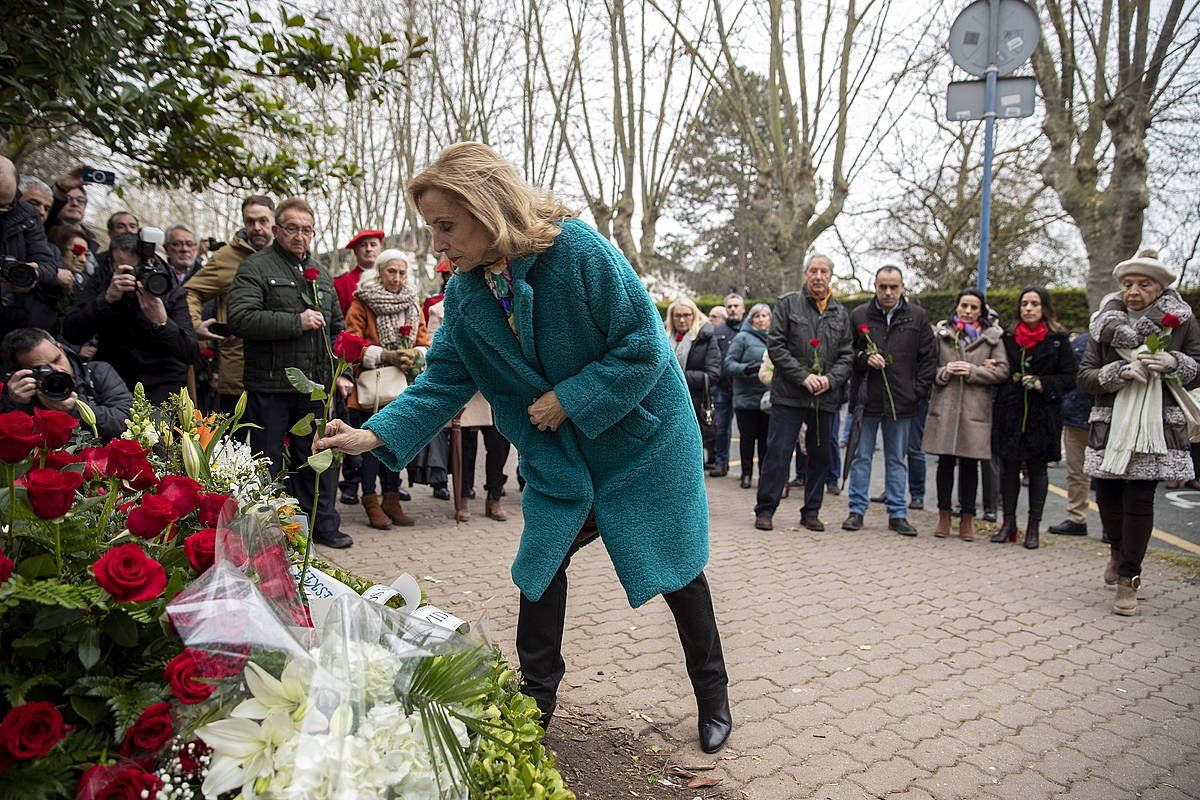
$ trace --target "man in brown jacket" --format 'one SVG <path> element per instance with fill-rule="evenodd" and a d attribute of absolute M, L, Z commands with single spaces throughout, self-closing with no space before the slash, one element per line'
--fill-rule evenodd
<path fill-rule="evenodd" d="M 218 380 L 219 410 L 231 413 L 243 389 L 244 357 L 242 339 L 228 335 L 227 297 L 239 265 L 249 255 L 270 245 L 273 240 L 272 229 L 275 217 L 273 200 L 267 196 L 251 195 L 242 202 L 243 227 L 235 234 L 230 243 L 217 250 L 204 265 L 189 278 L 184 286 L 192 321 L 202 345 L 219 343 Z M 205 303 L 216 300 L 215 316 L 203 320 Z"/>

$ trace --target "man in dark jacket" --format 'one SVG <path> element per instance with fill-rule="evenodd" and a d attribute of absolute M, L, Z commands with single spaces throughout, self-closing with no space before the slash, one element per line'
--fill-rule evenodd
<path fill-rule="evenodd" d="M 0 350 L 6 368 L 13 371 L 0 396 L 0 412 L 18 410 L 30 414 L 36 408 L 61 411 L 79 417 L 79 401 L 85 402 L 94 413 L 98 435 L 106 439 L 119 437 L 124 431 L 132 403 L 132 395 L 119 375 L 109 364 L 101 361 L 84 362 L 57 342 L 49 332 L 34 328 L 23 328 L 11 332 L 4 337 Z M 69 375 L 74 384 L 73 391 L 66 397 L 47 396 L 41 389 L 38 373 L 45 369 Z"/>
<path fill-rule="evenodd" d="M 1064 452 L 1067 464 L 1068 486 L 1067 519 L 1063 522 L 1052 526 L 1047 530 L 1056 534 L 1087 536 L 1087 519 L 1090 477 L 1084 470 L 1084 452 L 1087 446 L 1089 434 L 1089 419 L 1093 402 L 1093 396 L 1077 386 L 1064 396 L 1061 403 Z M 1070 344 L 1077 363 L 1081 362 L 1091 339 L 1090 333 L 1084 331 L 1074 336 Z"/>
<path fill-rule="evenodd" d="M 324 404 L 296 391 L 285 370 L 296 367 L 315 383 L 329 387 L 332 366 L 327 352 L 331 341 L 345 326 L 330 274 L 312 257 L 309 249 L 315 234 L 314 212 L 304 200 L 292 197 L 277 205 L 272 244 L 244 258 L 238 267 L 228 297 L 228 322 L 231 333 L 242 338 L 244 350 L 243 384 L 249 395 L 248 417 L 260 427 L 250 431 L 250 447 L 270 458 L 272 474 L 277 476 L 283 466 L 283 441 L 292 427 L 307 415 L 324 417 Z M 340 532 L 340 517 L 334 505 L 337 469 L 331 468 L 321 473 L 313 531 L 316 543 L 338 548 L 350 547 L 354 540 Z M 311 453 L 312 433 L 290 436 L 290 491 L 304 509 L 312 509 L 315 477 L 306 460 Z M 339 389 L 349 392 L 349 380 L 339 376 Z"/>
<path fill-rule="evenodd" d="M 878 269 L 875 278 L 875 298 L 855 308 L 849 316 L 853 332 L 854 370 L 849 399 L 852 413 L 860 413 L 861 429 L 856 453 L 850 454 L 849 514 L 842 526 L 845 530 L 861 530 L 868 505 L 872 464 L 878 430 L 882 429 L 885 460 L 885 501 L 891 530 L 906 536 L 917 536 L 917 531 L 907 520 L 905 496 L 908 484 L 907 451 L 912 418 L 918 414 L 918 402 L 929 395 L 937 366 L 937 353 L 928 314 L 924 309 L 905 301 L 902 270 L 890 265 Z"/>
<path fill-rule="evenodd" d="M 188 367 L 199 354 L 183 290 L 176 284 L 162 298 L 152 294 L 135 276 L 136 269 L 151 259 L 142 255 L 142 243 L 137 234 L 123 233 L 111 239 L 109 263 L 98 268 L 78 292 L 64 319 L 63 336 L 69 342 L 80 346 L 93 337 L 97 339 L 97 359 L 111 363 L 131 390 L 140 381 L 151 403 L 159 403 L 186 386 Z"/>
<path fill-rule="evenodd" d="M 826 256 L 814 253 L 806 262 L 804 290 L 781 295 L 776 304 L 768 337 L 768 352 L 774 365 L 771 394 L 772 409 L 766 459 L 758 487 L 755 528 L 771 531 L 773 516 L 787 481 L 792 454 L 802 426 L 807 428 L 806 441 L 808 463 L 804 505 L 801 510 L 801 524 L 812 531 L 825 530 L 819 518 L 833 449 L 837 446 L 833 422 L 840 395 L 852 372 L 851 330 L 846 309 L 832 297 L 832 261 Z"/>
<path fill-rule="evenodd" d="M 0 335 L 20 327 L 40 327 L 56 332 L 59 328 L 59 304 L 64 296 L 64 290 L 59 280 L 60 265 L 53 249 L 47 242 L 40 212 L 20 198 L 16 169 L 9 159 L 0 155 L 0 259 L 3 263 L 0 267 Z"/>

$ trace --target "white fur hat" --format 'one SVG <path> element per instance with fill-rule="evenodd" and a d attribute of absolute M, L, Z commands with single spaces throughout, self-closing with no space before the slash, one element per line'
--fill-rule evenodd
<path fill-rule="evenodd" d="M 1123 261 L 1116 266 L 1113 271 L 1113 278 L 1121 282 L 1127 275 L 1143 275 L 1151 278 L 1157 282 L 1165 289 L 1176 281 L 1177 277 L 1168 266 L 1158 260 L 1158 252 L 1152 249 L 1142 249 L 1134 258 Z"/>

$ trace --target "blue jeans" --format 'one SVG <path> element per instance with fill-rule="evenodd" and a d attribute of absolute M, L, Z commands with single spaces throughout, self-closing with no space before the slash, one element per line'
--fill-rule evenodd
<path fill-rule="evenodd" d="M 783 489 L 787 482 L 793 454 L 801 427 L 806 425 L 807 475 L 804 504 L 801 510 L 801 516 L 817 515 L 822 505 L 832 452 L 837 448 L 833 424 L 833 413 L 823 410 L 774 405 L 770 417 L 766 458 L 760 469 L 760 477 L 755 512 L 756 516 L 772 516 L 778 506 Z"/>
<path fill-rule="evenodd" d="M 841 420 L 841 409 L 839 408 L 833 412 L 832 427 L 833 438 L 838 438 L 832 444 L 829 467 L 827 477 L 827 485 L 834 486 L 839 485 L 842 471 L 842 462 L 841 449 L 839 445 L 842 440 L 840 434 L 842 429 Z"/>
<path fill-rule="evenodd" d="M 918 414 L 908 420 L 911 426 L 908 439 L 907 455 L 908 467 L 908 488 L 911 501 L 915 503 L 923 503 L 926 489 L 926 455 L 922 448 L 923 437 L 929 408 L 929 399 L 923 399 L 918 402 Z"/>
<path fill-rule="evenodd" d="M 716 467 L 728 468 L 731 437 L 731 422 L 733 413 L 731 392 L 719 387 L 714 387 L 711 392 L 714 408 L 714 438 L 712 456 L 712 462 Z"/>
<path fill-rule="evenodd" d="M 849 495 L 849 512 L 864 515 L 868 507 L 873 457 L 878 430 L 882 427 L 885 459 L 885 502 L 889 518 L 906 518 L 905 492 L 908 480 L 906 458 L 908 450 L 911 425 L 908 419 L 894 420 L 886 416 L 863 416 L 861 423 L 861 434 L 850 466 Z"/>

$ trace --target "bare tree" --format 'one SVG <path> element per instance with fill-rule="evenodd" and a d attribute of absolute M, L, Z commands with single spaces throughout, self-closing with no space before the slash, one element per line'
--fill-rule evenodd
<path fill-rule="evenodd" d="M 1156 17 L 1148 0 L 1104 0 L 1087 4 L 1072 0 L 1036 0 L 1048 28 L 1033 57 L 1033 68 L 1047 106 L 1042 129 L 1051 147 L 1040 168 L 1045 183 L 1055 191 L 1062 206 L 1078 227 L 1089 260 L 1088 298 L 1094 308 L 1112 285 L 1111 270 L 1116 263 L 1135 254 L 1141 242 L 1149 200 L 1149 135 L 1156 124 L 1166 123 L 1173 109 L 1195 99 L 1200 79 L 1192 58 L 1200 41 L 1197 0 L 1170 0 Z"/>

